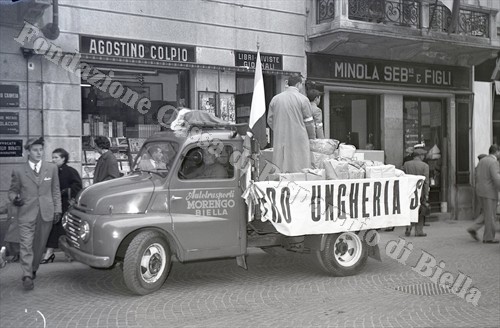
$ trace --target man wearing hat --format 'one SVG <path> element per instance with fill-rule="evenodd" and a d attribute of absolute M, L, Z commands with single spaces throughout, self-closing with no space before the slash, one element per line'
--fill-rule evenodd
<path fill-rule="evenodd" d="M 57 166 L 49 162 L 43 161 L 44 147 L 44 138 L 33 138 L 28 140 L 25 146 L 28 156 L 28 160 L 26 164 L 16 168 L 12 171 L 11 183 L 8 196 L 13 205 L 18 207 L 18 218 L 20 245 L 20 260 L 23 276 L 23 286 L 27 291 L 34 288 L 33 280 L 36 275 L 53 223 L 57 223 L 61 218 L 62 209 Z"/>
<path fill-rule="evenodd" d="M 323 93 L 315 89 L 311 89 L 307 91 L 307 96 L 311 104 L 311 109 L 316 131 L 316 138 L 321 139 L 325 139 L 323 128 L 323 121 L 322 110 L 318 106 L 321 100 L 321 96 Z"/>
<path fill-rule="evenodd" d="M 424 162 L 425 157 L 427 153 L 425 150 L 426 149 L 414 147 L 413 155 L 413 159 L 404 163 L 403 166 L 403 171 L 407 174 L 426 176 L 425 177 L 420 203 L 418 223 L 416 225 L 415 232 L 415 236 L 419 237 L 423 237 L 427 235 L 423 231 L 424 221 L 425 217 L 425 213 L 428 207 L 429 185 L 429 168 L 428 164 Z M 410 236 L 412 228 L 411 225 L 406 228 L 405 236 Z"/>

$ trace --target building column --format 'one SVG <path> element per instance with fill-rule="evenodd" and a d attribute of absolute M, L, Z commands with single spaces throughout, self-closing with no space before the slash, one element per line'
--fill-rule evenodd
<path fill-rule="evenodd" d="M 381 96 L 381 124 L 382 144 L 382 148 L 385 152 L 385 164 L 392 164 L 399 168 L 402 164 L 404 151 L 403 147 L 403 137 L 404 133 L 403 128 L 403 95 L 397 95 L 385 94 Z"/>

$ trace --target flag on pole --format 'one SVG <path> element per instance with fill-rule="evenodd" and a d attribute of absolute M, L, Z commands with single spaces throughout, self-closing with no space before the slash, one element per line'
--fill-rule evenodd
<path fill-rule="evenodd" d="M 266 108 L 265 99 L 264 84 L 262 72 L 262 68 L 260 56 L 260 52 L 258 49 L 255 69 L 254 84 L 254 89 L 252 98 L 250 115 L 249 124 L 249 130 L 253 135 L 256 141 L 257 141 L 261 150 L 267 145 L 266 128 Z"/>
<path fill-rule="evenodd" d="M 448 8 L 451 12 L 451 18 L 448 33 L 454 33 L 458 32 L 459 15 L 460 9 L 460 0 L 441 0 L 442 4 Z"/>

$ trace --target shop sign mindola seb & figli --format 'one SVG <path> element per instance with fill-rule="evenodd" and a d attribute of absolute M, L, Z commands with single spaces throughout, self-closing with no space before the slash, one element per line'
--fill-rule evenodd
<path fill-rule="evenodd" d="M 350 57 L 316 54 L 308 54 L 308 77 L 312 79 L 348 82 L 358 82 L 382 85 L 421 87 L 446 89 L 469 90 L 471 85 L 471 76 L 470 69 L 466 67 L 428 64 L 422 63 L 407 62 L 365 58 Z"/>
<path fill-rule="evenodd" d="M 108 57 L 117 57 L 135 59 L 155 60 L 173 62 L 196 62 L 196 47 L 184 45 L 141 41 L 133 40 L 106 38 L 82 35 L 80 38 L 80 53 Z"/>

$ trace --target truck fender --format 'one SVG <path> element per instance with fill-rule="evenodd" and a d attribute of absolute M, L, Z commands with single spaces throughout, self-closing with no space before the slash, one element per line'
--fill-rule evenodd
<path fill-rule="evenodd" d="M 159 232 L 164 237 L 168 244 L 171 250 L 172 254 L 178 257 L 179 252 L 178 246 L 173 237 L 167 232 L 162 229 L 157 228 L 153 227 L 145 227 L 131 232 L 123 239 L 118 248 L 117 252 L 116 257 L 124 258 L 127 249 L 130 243 L 134 238 L 137 235 L 141 232 L 144 231 L 150 230 Z"/>

